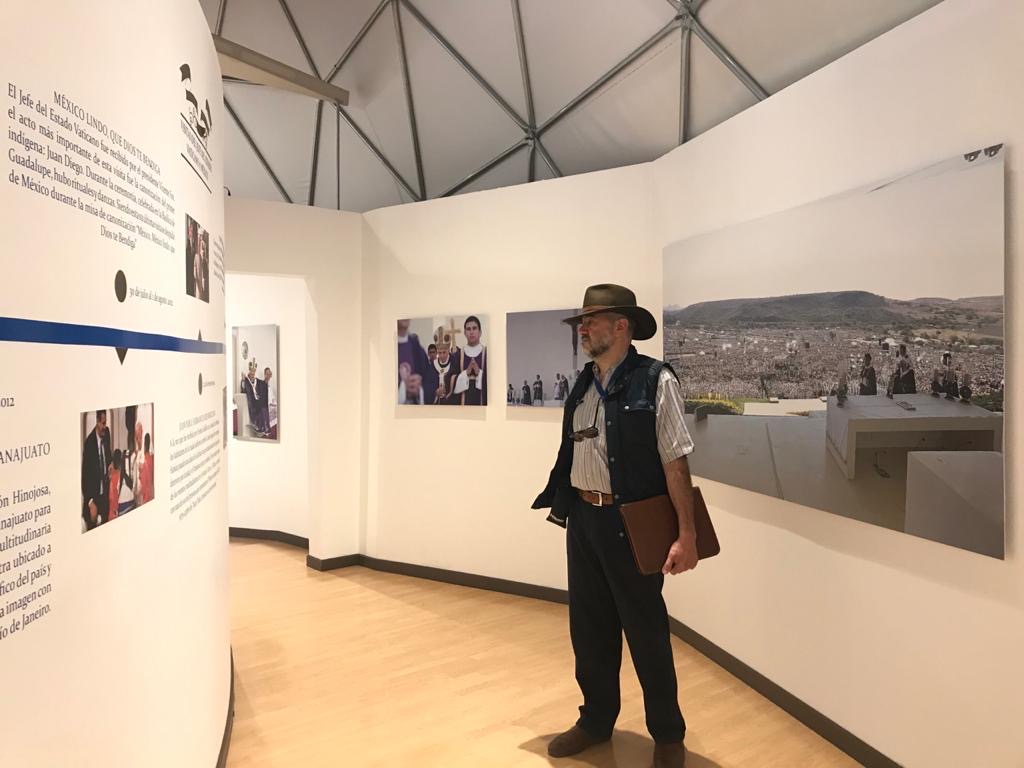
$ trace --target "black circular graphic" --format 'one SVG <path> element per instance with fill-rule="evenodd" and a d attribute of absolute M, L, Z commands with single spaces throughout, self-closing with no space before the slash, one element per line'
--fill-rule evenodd
<path fill-rule="evenodd" d="M 202 376 L 203 375 L 199 374 L 198 381 L 198 391 L 200 395 L 202 395 L 203 389 L 203 383 Z"/>
<path fill-rule="evenodd" d="M 119 270 L 116 274 L 115 279 L 115 294 L 119 302 L 124 302 L 127 296 L 127 280 L 123 271 Z"/>

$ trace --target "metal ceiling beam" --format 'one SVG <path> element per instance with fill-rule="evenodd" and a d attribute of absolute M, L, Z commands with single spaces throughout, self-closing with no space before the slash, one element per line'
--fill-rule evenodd
<path fill-rule="evenodd" d="M 419 135 L 415 112 L 414 100 L 402 25 L 399 0 L 393 0 L 392 4 L 395 30 L 399 49 L 401 69 L 405 92 L 409 120 L 412 137 L 418 184 L 421 199 L 427 198 Z"/>
<path fill-rule="evenodd" d="M 528 163 L 528 183 L 533 183 L 536 179 L 536 141 L 531 142 Z"/>
<path fill-rule="evenodd" d="M 373 25 L 392 0 L 381 0 L 378 6 L 342 55 L 331 70 L 325 79 L 327 82 L 331 82 L 336 76 L 361 42 Z"/>
<path fill-rule="evenodd" d="M 530 130 L 536 130 L 536 121 L 533 96 L 525 42 L 525 35 L 522 20 L 521 8 L 519 0 L 511 0 L 516 37 L 519 55 L 520 65 L 527 110 L 527 121 Z M 533 151 L 531 151 L 531 171 L 533 160 Z"/>
<path fill-rule="evenodd" d="M 286 0 L 278 0 L 283 11 L 311 71 L 317 79 L 321 79 L 321 76 L 295 20 Z"/>
<path fill-rule="evenodd" d="M 291 91 L 319 99 L 347 104 L 349 95 L 345 89 L 326 83 L 320 79 L 262 54 L 219 36 L 213 36 L 223 75 L 254 83 Z"/>
<path fill-rule="evenodd" d="M 334 104 L 339 114 L 348 124 L 368 148 L 372 152 L 404 190 L 415 202 L 423 199 L 405 180 L 390 161 L 385 157 L 381 151 L 351 117 L 345 109 L 339 105 Z M 339 133 L 339 144 L 340 142 L 340 131 Z"/>
<path fill-rule="evenodd" d="M 308 199 L 308 205 L 313 206 L 315 202 L 316 189 L 318 172 L 318 164 L 323 111 L 324 101 L 318 101 L 313 143 L 312 162 L 310 176 L 310 185 Z"/>
<path fill-rule="evenodd" d="M 535 139 L 536 147 L 541 157 L 549 168 L 552 174 L 556 177 L 561 177 L 564 175 L 551 156 L 546 149 L 538 136 Z"/>
<path fill-rule="evenodd" d="M 439 197 L 446 197 L 455 194 L 466 186 L 479 178 L 495 167 L 522 148 L 527 145 L 528 139 L 524 137 L 516 142 L 501 153 L 456 184 L 441 194 Z"/>
<path fill-rule="evenodd" d="M 679 108 L 678 141 L 679 145 L 685 143 L 689 136 L 690 108 L 690 90 L 692 29 L 689 23 L 684 23 L 681 28 L 680 90 Z"/>
<path fill-rule="evenodd" d="M 406 8 L 435 40 L 470 76 L 522 130 L 528 131 L 530 126 L 516 111 L 497 91 L 465 58 L 413 4 L 410 0 L 400 0 L 401 4 Z"/>
<path fill-rule="evenodd" d="M 768 98 L 769 94 L 710 33 L 692 12 L 688 17 L 693 30 L 704 43 L 729 70 L 760 100 Z"/>
<path fill-rule="evenodd" d="M 601 77 L 537 128 L 537 134 L 542 135 L 565 117 L 602 87 L 661 41 L 680 24 L 679 19 L 674 18 Z"/>
<path fill-rule="evenodd" d="M 228 99 L 225 95 L 224 100 L 225 106 L 228 112 L 233 119 L 251 148 L 277 188 L 283 198 L 289 203 L 293 203 L 293 201 L 251 136 Z"/>
<path fill-rule="evenodd" d="M 223 29 L 227 4 L 227 0 L 220 0 L 215 26 L 214 35 L 221 36 Z"/>

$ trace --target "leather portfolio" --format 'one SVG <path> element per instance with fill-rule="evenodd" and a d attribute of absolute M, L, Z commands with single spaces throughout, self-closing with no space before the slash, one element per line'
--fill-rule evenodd
<path fill-rule="evenodd" d="M 620 510 L 629 542 L 640 574 L 651 575 L 661 572 L 671 546 L 679 537 L 678 516 L 669 495 L 661 495 L 640 501 L 622 504 Z M 703 559 L 717 555 L 720 551 L 720 546 L 700 489 L 693 487 L 693 510 L 698 558 Z"/>

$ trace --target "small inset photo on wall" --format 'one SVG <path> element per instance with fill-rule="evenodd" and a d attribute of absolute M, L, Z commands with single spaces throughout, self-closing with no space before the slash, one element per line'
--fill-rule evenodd
<path fill-rule="evenodd" d="M 506 402 L 510 406 L 547 407 L 563 407 L 587 357 L 581 363 L 576 325 L 565 324 L 563 320 L 577 313 L 577 309 L 511 313 L 507 315 L 507 377 Z"/>
<path fill-rule="evenodd" d="M 397 324 L 397 403 L 401 405 L 487 405 L 488 358 L 486 343 L 488 330 L 487 317 L 483 315 L 447 316 L 411 319 L 398 319 Z"/>
<path fill-rule="evenodd" d="M 153 500 L 154 495 L 154 408 L 151 404 L 99 409 L 82 413 L 80 417 L 82 445 L 81 466 L 82 533 L 110 522 Z"/>
<path fill-rule="evenodd" d="M 187 294 L 208 303 L 209 299 L 209 233 L 195 220 L 190 216 L 186 215 L 185 271 L 186 289 Z"/>
<path fill-rule="evenodd" d="M 279 327 L 275 325 L 236 326 L 232 329 L 234 370 L 239 381 L 234 396 L 233 434 L 237 439 L 275 442 L 279 440 L 279 406 L 278 395 Z"/>

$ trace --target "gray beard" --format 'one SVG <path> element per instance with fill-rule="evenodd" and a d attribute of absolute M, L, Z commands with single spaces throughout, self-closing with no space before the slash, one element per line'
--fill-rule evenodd
<path fill-rule="evenodd" d="M 589 350 L 585 350 L 588 355 L 591 359 L 595 359 L 599 357 L 609 350 L 611 346 L 611 342 L 601 343 L 591 339 L 589 346 Z"/>

